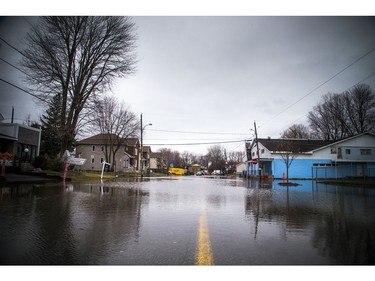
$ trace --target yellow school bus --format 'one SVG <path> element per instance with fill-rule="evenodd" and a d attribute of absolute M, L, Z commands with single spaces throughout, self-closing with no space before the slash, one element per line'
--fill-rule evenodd
<path fill-rule="evenodd" d="M 184 175 L 185 171 L 184 169 L 180 168 L 169 168 L 169 173 L 176 175 Z"/>

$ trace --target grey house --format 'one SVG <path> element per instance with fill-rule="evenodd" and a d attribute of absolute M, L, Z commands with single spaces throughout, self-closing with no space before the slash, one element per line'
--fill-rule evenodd
<path fill-rule="evenodd" d="M 41 135 L 41 129 L 39 129 L 19 124 L 13 123 L 0 123 L 0 152 L 4 153 L 7 152 L 13 155 L 13 161 L 7 162 L 7 166 L 11 166 L 16 169 L 21 169 L 27 166 L 32 164 L 36 156 L 39 156 L 40 149 Z"/>

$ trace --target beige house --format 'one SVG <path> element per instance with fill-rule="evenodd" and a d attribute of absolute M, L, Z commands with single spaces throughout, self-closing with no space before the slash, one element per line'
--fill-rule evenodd
<path fill-rule="evenodd" d="M 148 169 L 149 168 L 150 168 L 151 149 L 151 147 L 149 146 L 143 146 L 142 151 L 143 149 L 143 159 L 142 157 L 143 163 L 143 167 L 144 171 Z M 141 167 L 142 169 L 142 164 Z"/>
<path fill-rule="evenodd" d="M 120 138 L 115 135 L 101 134 L 93 136 L 77 142 L 76 151 L 76 157 L 86 159 L 85 164 L 80 167 L 83 170 L 88 170 L 101 171 L 104 161 L 111 164 L 113 170 L 117 172 L 136 172 L 140 170 L 140 144 L 138 138 L 125 138 L 127 139 Z M 114 154 L 110 151 L 116 151 L 115 155 L 115 159 L 112 159 Z"/>
<path fill-rule="evenodd" d="M 151 152 L 150 157 L 150 169 L 161 169 L 165 168 L 166 165 L 164 163 L 162 157 L 162 153 L 158 152 Z"/>

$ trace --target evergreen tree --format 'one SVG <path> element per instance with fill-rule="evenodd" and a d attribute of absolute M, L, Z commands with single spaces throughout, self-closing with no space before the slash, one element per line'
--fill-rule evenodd
<path fill-rule="evenodd" d="M 42 115 L 41 120 L 42 125 L 41 144 L 41 155 L 46 155 L 50 158 L 55 158 L 58 154 L 60 150 L 61 144 L 61 128 L 60 124 L 61 114 L 61 95 L 57 93 L 53 98 L 49 108 L 47 109 L 45 114 Z"/>

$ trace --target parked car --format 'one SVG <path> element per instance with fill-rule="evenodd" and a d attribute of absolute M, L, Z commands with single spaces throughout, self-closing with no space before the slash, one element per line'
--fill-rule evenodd
<path fill-rule="evenodd" d="M 202 171 L 198 171 L 196 174 L 196 176 L 203 176 L 204 174 L 204 172 Z"/>

